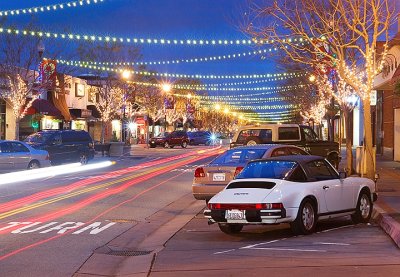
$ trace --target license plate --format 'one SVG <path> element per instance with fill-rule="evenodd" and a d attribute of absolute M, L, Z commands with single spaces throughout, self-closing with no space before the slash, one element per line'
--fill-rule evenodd
<path fill-rule="evenodd" d="M 214 173 L 213 176 L 213 181 L 225 181 L 225 173 Z"/>
<path fill-rule="evenodd" d="M 226 219 L 229 220 L 240 220 L 245 219 L 245 212 L 241 210 L 227 210 L 225 216 Z"/>

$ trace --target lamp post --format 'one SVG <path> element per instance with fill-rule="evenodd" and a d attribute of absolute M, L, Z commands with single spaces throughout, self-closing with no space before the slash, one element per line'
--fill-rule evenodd
<path fill-rule="evenodd" d="M 124 81 L 123 90 L 123 111 L 121 129 L 121 141 L 123 137 L 125 139 L 125 143 L 127 142 L 129 133 L 129 129 L 127 125 L 126 118 L 126 114 L 127 94 L 128 86 L 127 82 L 130 80 L 131 76 L 131 72 L 128 70 L 124 70 L 122 73 L 122 77 Z"/>
<path fill-rule="evenodd" d="M 39 73 L 38 74 L 38 78 L 39 79 L 42 69 L 42 57 L 45 50 L 45 48 L 44 44 L 42 40 L 39 40 L 37 47 L 37 49 L 39 60 L 39 64 L 38 69 Z M 41 96 L 42 91 L 38 91 L 38 99 L 39 97 L 38 106 L 38 110 L 39 118 L 38 116 L 39 122 L 39 130 L 43 129 L 40 127 L 42 126 L 41 121 L 42 121 L 40 116 L 41 112 L 40 102 Z M 36 80 L 35 75 L 34 78 L 34 85 L 37 84 L 39 85 L 39 82 L 36 82 L 40 80 Z M 44 77 L 42 76 L 41 76 L 42 78 Z M 44 81 L 42 80 L 41 80 L 42 82 Z"/>
<path fill-rule="evenodd" d="M 164 83 L 162 86 L 162 90 L 164 93 L 164 97 L 166 98 L 168 93 L 171 91 L 171 85 L 167 83 Z M 164 100 L 164 132 L 168 131 L 167 130 L 167 114 L 166 112 L 167 108 L 165 104 L 166 104 Z"/>

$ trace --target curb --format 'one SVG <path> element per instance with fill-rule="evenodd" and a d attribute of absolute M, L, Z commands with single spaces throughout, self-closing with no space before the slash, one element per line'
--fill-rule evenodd
<path fill-rule="evenodd" d="M 400 248 L 400 223 L 398 222 L 394 219 L 386 212 L 380 207 L 376 204 L 374 204 L 372 217 L 376 223 L 378 223 L 381 228 L 389 235 L 396 245 Z"/>

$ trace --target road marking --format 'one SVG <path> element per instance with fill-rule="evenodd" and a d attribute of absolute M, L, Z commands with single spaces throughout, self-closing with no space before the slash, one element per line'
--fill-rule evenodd
<path fill-rule="evenodd" d="M 221 254 L 229 252 L 235 251 L 235 249 L 231 249 L 229 250 L 218 252 L 213 253 L 215 254 Z"/>
<path fill-rule="evenodd" d="M 307 249 L 303 249 L 287 248 L 259 248 L 255 247 L 250 249 L 265 250 L 282 251 L 287 251 L 304 252 L 328 252 L 325 250 L 321 250 Z"/>
<path fill-rule="evenodd" d="M 337 243 L 321 242 L 315 242 L 312 244 L 319 245 L 336 245 L 345 246 L 349 246 L 352 244 L 342 243 Z"/>
<path fill-rule="evenodd" d="M 328 232 L 342 229 L 347 228 L 353 227 L 355 226 L 353 223 L 352 225 L 348 225 L 335 228 L 333 228 L 325 230 L 318 232 L 316 233 L 324 233 Z"/>
<path fill-rule="evenodd" d="M 247 249 L 262 245 L 269 244 L 280 241 L 282 240 L 273 240 L 271 241 L 265 242 L 256 244 L 243 247 L 239 248 L 240 249 Z"/>
<path fill-rule="evenodd" d="M 115 222 L 107 223 L 107 224 L 100 222 L 94 222 L 88 225 L 82 222 L 66 222 L 62 223 L 56 222 L 45 223 L 41 222 L 9 222 L 7 226 L 0 228 L 2 230 L 11 229 L 11 234 L 23 234 L 38 233 L 43 234 L 48 233 L 54 231 L 58 234 L 63 234 L 70 230 L 76 230 L 71 233 L 74 234 L 80 234 L 86 231 L 89 231 L 89 234 L 97 234 L 112 226 L 116 224 Z M 15 229 L 16 225 L 20 228 Z M 33 230 L 32 227 L 36 227 Z M 21 227 L 19 226 L 24 225 Z"/>

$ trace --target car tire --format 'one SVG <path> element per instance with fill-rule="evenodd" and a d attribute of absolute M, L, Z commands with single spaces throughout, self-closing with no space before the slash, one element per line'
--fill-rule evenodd
<path fill-rule="evenodd" d="M 219 223 L 218 225 L 221 231 L 227 234 L 235 234 L 240 233 L 243 228 L 243 224 L 223 224 Z"/>
<path fill-rule="evenodd" d="M 246 145 L 250 146 L 254 146 L 255 145 L 260 144 L 260 143 L 259 139 L 255 138 L 250 138 L 246 143 Z"/>
<path fill-rule="evenodd" d="M 165 148 L 170 148 L 170 144 L 167 142 L 165 142 L 164 145 Z"/>
<path fill-rule="evenodd" d="M 155 148 L 157 146 L 155 145 L 149 145 L 150 148 Z"/>
<path fill-rule="evenodd" d="M 358 199 L 355 213 L 351 216 L 352 221 L 357 224 L 360 223 L 368 223 L 370 220 L 372 214 L 373 206 L 373 202 L 372 204 L 370 193 L 366 190 L 365 189 L 361 191 L 359 196 Z"/>
<path fill-rule="evenodd" d="M 313 233 L 315 229 L 317 220 L 317 215 L 316 211 L 315 204 L 311 199 L 307 198 L 301 202 L 296 219 L 290 224 L 292 231 L 295 235 L 307 235 Z"/>
<path fill-rule="evenodd" d="M 27 169 L 29 170 L 36 169 L 40 168 L 40 163 L 38 161 L 34 160 L 32 160 L 28 165 Z"/>
<path fill-rule="evenodd" d="M 183 141 L 181 145 L 182 148 L 187 148 L 187 142 L 185 141 Z"/>
<path fill-rule="evenodd" d="M 82 153 L 81 153 L 79 157 L 79 161 L 82 165 L 86 165 L 88 162 L 88 158 L 86 154 Z"/>

